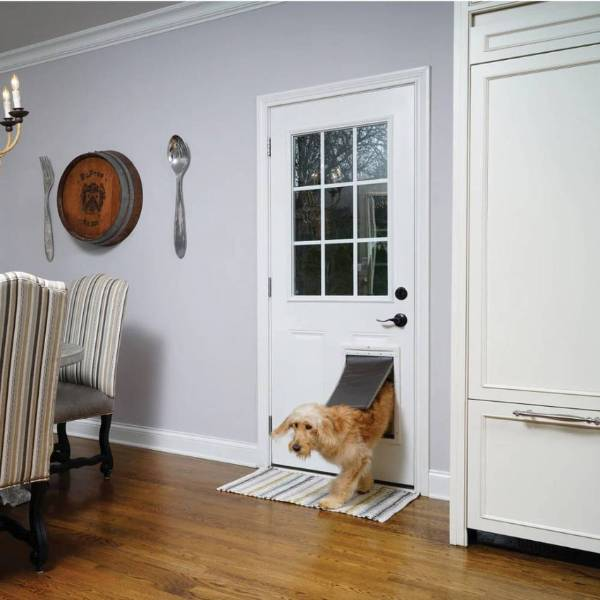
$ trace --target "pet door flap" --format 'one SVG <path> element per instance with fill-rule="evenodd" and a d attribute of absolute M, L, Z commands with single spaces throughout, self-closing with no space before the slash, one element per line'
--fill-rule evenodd
<path fill-rule="evenodd" d="M 385 356 L 353 355 L 347 355 L 344 369 L 336 387 L 326 406 L 343 405 L 348 405 L 355 408 L 368 409 L 375 399 L 379 391 L 393 369 L 393 357 Z"/>

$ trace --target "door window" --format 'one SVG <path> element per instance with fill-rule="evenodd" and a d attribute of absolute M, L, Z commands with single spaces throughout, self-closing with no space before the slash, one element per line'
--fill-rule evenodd
<path fill-rule="evenodd" d="M 293 295 L 327 297 L 388 296 L 388 224 L 389 216 L 388 193 L 388 123 L 375 123 L 360 126 L 307 133 L 293 137 L 293 254 Z"/>

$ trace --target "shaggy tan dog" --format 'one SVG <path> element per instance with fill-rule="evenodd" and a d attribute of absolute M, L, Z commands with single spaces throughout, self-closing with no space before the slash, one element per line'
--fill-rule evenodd
<path fill-rule="evenodd" d="M 293 438 L 289 444 L 289 450 L 301 458 L 308 458 L 313 450 L 319 452 L 325 460 L 339 466 L 342 471 L 333 482 L 328 496 L 320 502 L 320 508 L 331 509 L 338 508 L 348 501 L 357 489 L 361 493 L 368 492 L 372 486 L 371 463 L 373 449 L 385 432 L 391 420 L 394 404 L 394 385 L 388 382 L 384 384 L 372 405 L 368 410 L 357 409 L 342 405 L 329 407 L 317 404 L 307 404 L 297 407 L 272 433 L 273 438 L 282 436 L 291 428 L 293 432 Z"/>

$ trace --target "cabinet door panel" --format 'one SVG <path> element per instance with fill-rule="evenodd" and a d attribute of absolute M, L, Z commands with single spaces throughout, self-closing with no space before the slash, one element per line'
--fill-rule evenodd
<path fill-rule="evenodd" d="M 470 400 L 469 405 L 469 441 L 468 526 L 475 529 L 577 548 L 600 553 L 600 483 L 597 476 L 598 469 L 597 460 L 600 443 L 600 426 L 593 424 L 595 419 L 600 419 L 600 412 L 568 409 L 567 418 L 560 420 L 561 414 L 567 411 L 515 404 Z M 569 420 L 588 417 L 592 422 Z M 529 416 L 528 411 L 544 416 Z"/>
<path fill-rule="evenodd" d="M 600 42 L 600 4 L 596 2 L 537 2 L 533 3 L 517 5 L 474 15 L 470 33 L 470 62 L 474 64 L 588 45 Z"/>
<path fill-rule="evenodd" d="M 600 93 L 600 46 L 587 47 L 472 67 L 471 84 L 470 229 L 469 317 L 469 392 L 471 398 L 600 409 Z"/>

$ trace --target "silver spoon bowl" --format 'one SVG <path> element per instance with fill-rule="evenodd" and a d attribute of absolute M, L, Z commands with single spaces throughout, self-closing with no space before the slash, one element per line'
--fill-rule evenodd
<path fill-rule="evenodd" d="M 176 253 L 179 258 L 184 258 L 187 247 L 187 240 L 185 214 L 185 210 L 183 198 L 183 177 L 189 166 L 191 158 L 191 154 L 189 148 L 180 136 L 175 135 L 171 137 L 168 146 L 168 159 L 172 169 L 176 176 L 176 205 L 174 227 L 174 240 Z"/>

